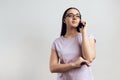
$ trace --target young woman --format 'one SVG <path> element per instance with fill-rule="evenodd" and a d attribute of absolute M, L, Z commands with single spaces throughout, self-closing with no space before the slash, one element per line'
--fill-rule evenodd
<path fill-rule="evenodd" d="M 62 22 L 61 36 L 54 41 L 52 45 L 51 51 L 50 62 L 50 71 L 53 73 L 58 73 L 57 80 L 93 80 L 93 76 L 91 70 L 91 65 L 90 65 L 95 58 L 96 57 L 95 44 L 96 41 L 93 35 L 87 33 L 87 26 L 86 22 L 81 20 L 81 15 L 78 9 L 73 7 L 70 7 L 65 11 L 63 15 Z"/>

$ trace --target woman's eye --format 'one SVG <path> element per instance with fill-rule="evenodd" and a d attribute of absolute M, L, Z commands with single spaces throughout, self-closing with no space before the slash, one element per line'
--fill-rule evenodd
<path fill-rule="evenodd" d="M 76 17 L 80 17 L 78 14 Z"/>
<path fill-rule="evenodd" d="M 73 15 L 68 15 L 68 17 L 73 17 Z"/>

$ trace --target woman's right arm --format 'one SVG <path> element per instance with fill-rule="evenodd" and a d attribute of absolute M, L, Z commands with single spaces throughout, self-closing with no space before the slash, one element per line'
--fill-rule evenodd
<path fill-rule="evenodd" d="M 59 64 L 59 58 L 55 49 L 51 49 L 50 63 L 50 71 L 53 73 L 59 73 L 68 71 L 75 68 L 79 68 L 81 63 L 84 62 L 88 63 L 85 61 L 87 60 L 84 60 L 80 57 L 78 60 L 73 63 L 63 64 Z"/>

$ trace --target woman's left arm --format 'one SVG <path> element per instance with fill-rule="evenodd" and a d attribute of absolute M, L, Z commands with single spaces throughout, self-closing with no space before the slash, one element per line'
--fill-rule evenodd
<path fill-rule="evenodd" d="M 87 23 L 83 24 L 86 26 L 80 29 L 82 33 L 82 46 L 81 44 L 82 48 L 82 54 L 84 59 L 89 61 L 90 63 L 95 59 L 96 55 L 96 48 L 95 44 L 96 40 L 93 38 L 89 38 L 87 33 L 86 24 Z"/>
<path fill-rule="evenodd" d="M 83 58 L 89 61 L 90 63 L 95 59 L 96 55 L 95 43 L 95 39 L 93 38 L 89 38 L 87 34 L 88 33 L 83 33 L 82 36 L 82 48 Z"/>

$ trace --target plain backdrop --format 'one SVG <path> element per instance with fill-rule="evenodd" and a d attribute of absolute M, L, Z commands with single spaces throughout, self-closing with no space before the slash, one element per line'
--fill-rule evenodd
<path fill-rule="evenodd" d="M 119 77 L 120 69 L 120 46 L 120 35 L 119 37 L 120 31 L 120 1 L 118 0 L 0 0 L 0 80 L 56 80 L 56 74 L 54 74 L 50 73 L 49 68 L 49 62 L 51 45 L 54 40 L 58 37 L 60 36 L 61 26 L 62 20 L 62 16 L 65 10 L 70 7 L 75 7 L 79 9 L 82 15 L 82 19 L 86 21 L 88 25 L 88 32 L 93 34 L 97 40 L 96 44 L 96 48 L 97 56 L 95 60 L 92 64 L 92 69 L 94 76 L 95 80 L 120 80 L 120 75 Z"/>

